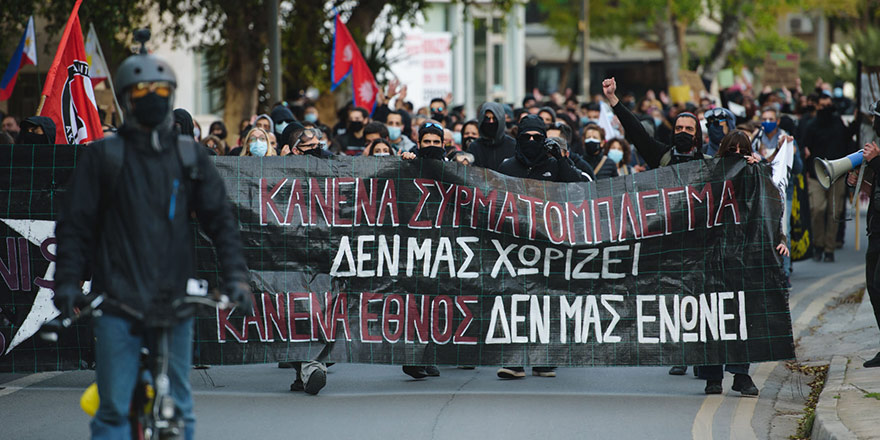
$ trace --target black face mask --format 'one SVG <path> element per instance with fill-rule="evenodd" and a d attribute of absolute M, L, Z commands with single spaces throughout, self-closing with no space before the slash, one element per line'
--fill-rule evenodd
<path fill-rule="evenodd" d="M 584 143 L 585 152 L 589 155 L 595 155 L 599 152 L 600 148 L 600 141 L 592 139 L 587 139 Z"/>
<path fill-rule="evenodd" d="M 154 93 L 150 93 L 138 99 L 132 99 L 132 111 L 137 121 L 142 125 L 149 128 L 153 128 L 159 125 L 167 116 L 170 112 L 170 102 L 168 98 L 161 97 Z"/>
<path fill-rule="evenodd" d="M 304 154 L 302 155 L 307 155 L 316 157 L 320 158 L 322 156 L 321 151 L 321 149 L 317 147 L 306 150 L 300 150 L 300 152 Z"/>
<path fill-rule="evenodd" d="M 494 139 L 497 133 L 498 123 L 497 121 L 492 121 L 484 120 L 482 124 L 481 124 L 479 128 L 479 132 L 481 137 L 490 139 Z"/>
<path fill-rule="evenodd" d="M 829 118 L 833 116 L 834 109 L 830 106 L 828 106 L 823 108 L 819 109 L 817 113 L 819 117 L 824 118 Z"/>
<path fill-rule="evenodd" d="M 349 121 L 347 126 L 349 134 L 350 133 L 356 133 L 362 130 L 364 127 L 363 121 Z"/>
<path fill-rule="evenodd" d="M 21 131 L 16 142 L 18 144 L 49 144 L 49 137 L 45 134 L 39 134 L 26 131 Z"/>
<path fill-rule="evenodd" d="M 474 137 L 463 137 L 462 142 L 462 146 L 463 150 L 467 150 L 467 149 L 471 142 L 472 142 L 478 138 Z"/>
<path fill-rule="evenodd" d="M 432 119 L 433 119 L 439 122 L 442 122 L 445 118 L 445 117 L 442 112 L 433 112 L 431 113 Z"/>
<path fill-rule="evenodd" d="M 688 133 L 684 132 L 679 132 L 674 135 L 673 140 L 674 146 L 677 151 L 682 154 L 689 153 L 693 149 L 694 145 L 694 136 Z"/>
<path fill-rule="evenodd" d="M 547 150 L 544 146 L 544 142 L 536 139 L 534 140 L 527 140 L 519 141 L 518 148 L 518 157 L 524 164 L 530 167 L 541 163 L 547 156 Z"/>
<path fill-rule="evenodd" d="M 225 140 L 227 135 L 227 132 L 224 128 L 224 130 L 213 133 L 213 135 L 217 137 L 222 140 Z"/>
<path fill-rule="evenodd" d="M 421 147 L 417 149 L 417 156 L 420 158 L 426 159 L 443 160 L 445 156 L 446 150 L 442 147 L 435 147 Z"/>

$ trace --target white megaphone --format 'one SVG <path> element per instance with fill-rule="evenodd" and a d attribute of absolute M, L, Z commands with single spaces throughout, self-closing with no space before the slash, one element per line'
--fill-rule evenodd
<path fill-rule="evenodd" d="M 829 189 L 834 182 L 840 177 L 850 171 L 860 166 L 863 162 L 863 151 L 860 150 L 843 158 L 833 160 L 829 160 L 818 158 L 814 161 L 814 167 L 818 182 L 825 190 Z"/>

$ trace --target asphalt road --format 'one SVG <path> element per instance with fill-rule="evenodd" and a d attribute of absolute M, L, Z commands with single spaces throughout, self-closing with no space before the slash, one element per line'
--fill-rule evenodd
<path fill-rule="evenodd" d="M 349 364 L 337 364 L 329 369 L 328 384 L 317 397 L 288 391 L 294 372 L 267 365 L 216 367 L 192 372 L 198 422 L 197 439 L 259 438 L 396 439 L 712 439 L 769 439 L 775 402 L 783 377 L 780 363 L 752 364 L 752 375 L 762 392 L 760 398 L 744 398 L 729 390 L 733 379 L 726 375 L 723 396 L 704 396 L 704 383 L 689 374 L 683 377 L 667 376 L 667 368 L 559 368 L 557 378 L 528 377 L 520 381 L 497 380 L 494 368 L 483 367 L 472 370 L 441 368 L 441 377 L 413 380 L 401 372 L 399 367 Z M 0 439 L 53 439 L 88 438 L 88 418 L 79 408 L 79 396 L 94 378 L 90 371 L 26 375 L 0 374 L 0 419 Z M 833 298 L 833 288 L 863 277 L 865 238 L 860 253 L 853 250 L 853 222 L 848 223 L 847 245 L 837 253 L 837 263 L 796 262 L 790 300 L 796 340 Z"/>

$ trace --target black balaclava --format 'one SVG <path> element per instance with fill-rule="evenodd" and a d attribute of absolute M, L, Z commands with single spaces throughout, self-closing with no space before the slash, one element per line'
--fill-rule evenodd
<path fill-rule="evenodd" d="M 148 128 L 155 128 L 163 122 L 168 114 L 171 106 L 171 101 L 170 97 L 162 97 L 151 91 L 141 98 L 131 99 L 131 103 L 132 111 L 138 123 Z"/>
<path fill-rule="evenodd" d="M 174 120 L 175 124 L 179 127 L 180 134 L 189 136 L 194 137 L 194 125 L 192 117 L 185 109 L 180 108 L 173 110 Z"/>
<path fill-rule="evenodd" d="M 546 126 L 543 120 L 537 115 L 528 115 L 521 120 L 518 125 L 518 132 L 521 136 L 517 139 L 516 152 L 516 156 L 518 160 L 528 167 L 532 167 L 546 160 L 547 156 L 547 151 L 543 141 L 537 139 L 533 140 L 525 139 L 525 133 L 529 131 L 538 131 L 542 136 L 546 136 Z"/>

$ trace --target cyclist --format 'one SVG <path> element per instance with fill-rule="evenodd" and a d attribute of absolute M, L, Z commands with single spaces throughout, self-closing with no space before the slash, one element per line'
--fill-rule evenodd
<path fill-rule="evenodd" d="M 192 359 L 193 323 L 192 311 L 170 310 L 172 301 L 185 296 L 195 274 L 194 236 L 190 221 L 192 211 L 214 244 L 223 272 L 223 291 L 244 311 L 251 312 L 249 278 L 237 225 L 222 180 L 204 148 L 198 148 L 192 137 L 181 136 L 174 128 L 172 114 L 176 77 L 170 65 L 141 48 L 141 53 L 125 59 L 116 75 L 116 94 L 124 111 L 124 124 L 117 134 L 85 147 L 69 184 L 68 199 L 60 212 L 56 228 L 58 258 L 55 279 L 54 303 L 64 318 L 72 314 L 75 301 L 82 294 L 80 282 L 91 269 L 93 290 L 106 296 L 103 315 L 95 319 L 96 373 L 100 405 L 91 423 L 92 439 L 127 438 L 132 434 L 127 417 L 139 368 L 141 347 L 155 339 L 157 322 L 171 323 L 169 350 L 170 393 L 184 422 L 186 439 L 194 438 L 193 401 L 188 377 Z"/>

